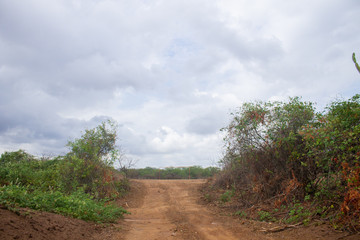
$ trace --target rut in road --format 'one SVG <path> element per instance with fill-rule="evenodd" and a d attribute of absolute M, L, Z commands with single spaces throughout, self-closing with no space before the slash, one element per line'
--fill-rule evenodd
<path fill-rule="evenodd" d="M 132 215 L 126 216 L 125 221 L 128 225 L 128 230 L 125 239 L 129 240 L 178 239 L 206 239 L 210 240 L 255 239 L 271 239 L 262 234 L 255 233 L 244 227 L 239 233 L 232 230 L 232 221 L 225 221 L 212 213 L 204 206 L 198 203 L 199 197 L 198 187 L 205 182 L 202 180 L 140 180 L 146 189 L 146 193 L 142 205 L 135 208 L 128 208 Z"/>

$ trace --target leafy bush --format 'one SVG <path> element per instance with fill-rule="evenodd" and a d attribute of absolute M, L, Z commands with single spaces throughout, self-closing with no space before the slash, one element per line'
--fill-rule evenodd
<path fill-rule="evenodd" d="M 64 184 L 64 188 L 67 192 L 71 192 L 79 187 L 83 187 L 86 193 L 88 193 L 97 198 L 109 197 L 117 192 L 115 188 L 113 179 L 115 178 L 114 173 L 112 170 L 112 165 L 117 158 L 119 158 L 119 150 L 116 146 L 116 127 L 114 123 L 110 121 L 104 123 L 93 129 L 86 130 L 82 137 L 73 141 L 69 141 L 68 145 L 72 150 L 65 156 L 61 170 L 62 181 Z"/>
<path fill-rule="evenodd" d="M 0 156 L 0 184 L 19 183 L 23 185 L 31 185 L 45 190 L 50 188 L 53 189 L 59 187 L 59 164 L 60 162 L 58 158 L 52 159 L 48 159 L 38 160 L 33 156 L 21 150 L 14 152 L 6 152 Z"/>

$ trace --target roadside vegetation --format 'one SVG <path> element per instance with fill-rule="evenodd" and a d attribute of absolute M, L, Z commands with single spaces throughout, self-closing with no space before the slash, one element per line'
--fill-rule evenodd
<path fill-rule="evenodd" d="M 232 114 L 232 119 L 228 126 L 222 129 L 226 136 L 224 140 L 226 151 L 221 161 L 222 169 L 213 182 L 206 187 L 203 197 L 208 201 L 214 201 L 224 206 L 232 207 L 235 215 L 244 218 L 255 218 L 259 220 L 281 222 L 291 224 L 301 223 L 306 224 L 315 219 L 322 220 L 329 222 L 337 229 L 349 229 L 353 231 L 360 231 L 360 96 L 358 94 L 347 100 L 336 100 L 329 104 L 323 112 L 317 112 L 313 103 L 304 101 L 296 97 L 284 102 L 251 102 L 245 103 Z"/>
<path fill-rule="evenodd" d="M 218 173 L 220 169 L 216 167 L 211 167 L 203 168 L 199 166 L 194 166 L 190 167 L 171 167 L 163 169 L 154 168 L 148 167 L 140 169 L 128 169 L 128 178 L 145 179 L 203 179 L 212 177 L 214 174 Z"/>
<path fill-rule="evenodd" d="M 56 213 L 85 220 L 99 222 L 113 222 L 127 212 L 122 208 L 114 205 L 110 202 L 123 195 L 129 188 L 128 180 L 119 172 L 113 168 L 113 163 L 119 158 L 119 151 L 116 145 L 116 128 L 113 122 L 107 121 L 93 129 L 86 130 L 82 137 L 68 143 L 70 150 L 65 156 L 59 156 L 52 158 L 38 158 L 29 154 L 22 150 L 3 153 L 0 157 L 0 205 L 16 212 L 18 207 L 23 207 Z"/>

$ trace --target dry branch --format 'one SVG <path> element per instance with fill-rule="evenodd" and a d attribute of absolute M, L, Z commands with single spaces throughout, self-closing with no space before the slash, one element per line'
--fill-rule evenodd
<path fill-rule="evenodd" d="M 273 228 L 268 229 L 264 228 L 263 228 L 260 230 L 259 231 L 267 233 L 273 233 L 282 231 L 290 228 L 294 228 L 301 225 L 303 223 L 301 222 L 293 225 L 278 226 Z"/>

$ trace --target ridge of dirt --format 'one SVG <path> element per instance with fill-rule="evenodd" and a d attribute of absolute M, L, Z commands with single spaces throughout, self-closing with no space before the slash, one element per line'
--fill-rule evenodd
<path fill-rule="evenodd" d="M 3 207 L 0 207 L 0 239 L 4 240 L 17 239 L 29 239 L 46 240 L 51 239 L 55 240 L 70 239 L 96 239 L 96 235 L 102 231 L 102 227 L 93 223 L 86 222 L 82 220 L 75 219 L 52 213 L 46 212 L 41 212 L 28 209 L 22 208 L 15 212 L 10 211 Z"/>
<path fill-rule="evenodd" d="M 132 180 L 131 181 L 131 190 L 122 198 L 117 201 L 117 204 L 125 208 L 134 208 L 142 206 L 144 202 L 144 198 L 148 191 L 144 183 L 140 181 Z"/>

